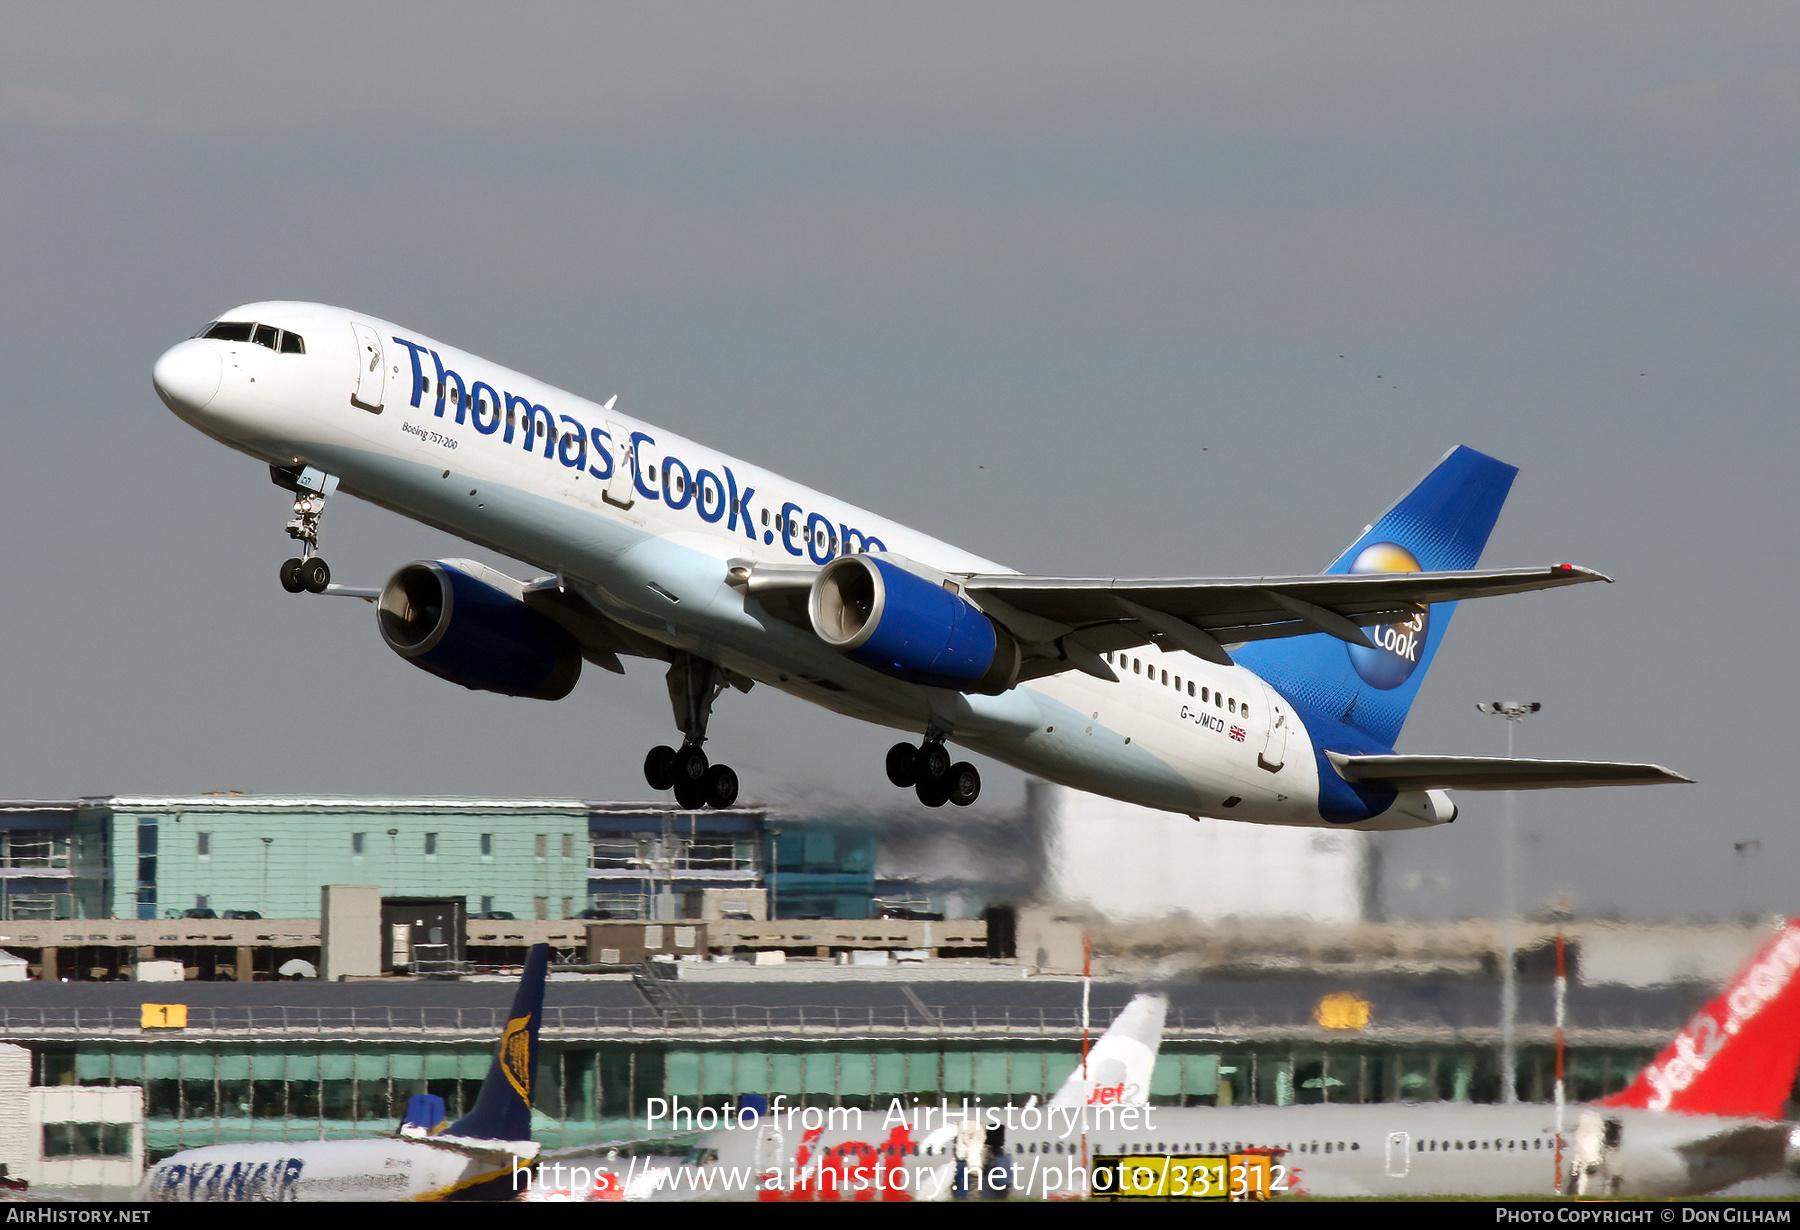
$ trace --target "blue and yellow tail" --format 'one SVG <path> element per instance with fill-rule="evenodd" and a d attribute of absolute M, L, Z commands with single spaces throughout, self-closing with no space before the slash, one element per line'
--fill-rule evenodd
<path fill-rule="evenodd" d="M 1410 622 L 1366 629 L 1378 648 L 1353 646 L 1324 634 L 1249 643 L 1232 653 L 1235 660 L 1263 678 L 1303 714 L 1341 723 L 1389 748 L 1393 746 L 1457 604 L 1439 602 Z M 1476 567 L 1518 469 L 1462 445 L 1450 452 L 1325 570 L 1326 574 L 1461 570 Z"/>
<path fill-rule="evenodd" d="M 544 943 L 531 948 L 494 1058 L 472 1110 L 447 1128 L 445 1136 L 469 1139 L 514 1142 L 531 1140 L 531 1112 L 549 948 Z"/>

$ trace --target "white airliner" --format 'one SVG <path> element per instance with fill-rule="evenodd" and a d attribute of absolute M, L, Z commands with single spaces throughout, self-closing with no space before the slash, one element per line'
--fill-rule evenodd
<path fill-rule="evenodd" d="M 1085 1118 L 1018 1107 L 971 1108 L 1004 1121 L 1001 1186 L 1045 1198 L 1079 1192 L 1086 1169 L 1100 1156 L 1226 1156 L 1247 1151 L 1273 1154 L 1276 1195 L 1548 1195 L 1557 1188 L 1556 1113 L 1550 1104 L 1386 1103 L 1174 1108 L 1145 1105 L 1164 1023 L 1162 1000 L 1139 996 L 1091 1053 L 1088 1080 L 1078 1067 L 1049 1107 L 1087 1107 Z M 1791 1167 L 1791 1124 L 1780 1121 L 1800 1060 L 1800 924 L 1794 919 L 1766 944 L 1718 997 L 1699 1010 L 1668 1047 L 1622 1093 L 1566 1112 L 1563 1191 L 1573 1194 L 1667 1196 L 1702 1194 Z M 949 1194 L 948 1131 L 895 1127 L 876 1109 L 852 1123 L 807 1130 L 767 1118 L 709 1133 L 684 1165 L 655 1176 L 656 1198 L 865 1199 L 939 1199 Z M 1108 1106 L 1140 1108 L 1129 1121 L 1105 1112 Z"/>
<path fill-rule="evenodd" d="M 432 1095 L 414 1095 L 400 1135 L 352 1140 L 215 1145 L 176 1153 L 149 1169 L 136 1195 L 143 1201 L 193 1203 L 511 1199 L 528 1187 L 529 1168 L 540 1149 L 531 1139 L 531 1110 L 549 946 L 539 944 L 530 951 L 493 1061 L 470 1112 L 445 1126 L 442 1099 Z"/>
<path fill-rule="evenodd" d="M 1048 1166 L 1052 1139 L 1064 1182 L 1038 1194 L 1073 1194 L 1072 1178 L 1083 1171 L 1084 1133 L 1144 1133 L 1166 1112 L 1150 1108 L 1150 1091 L 1168 1003 L 1160 994 L 1140 994 L 1128 1004 L 1046 1103 L 1017 1106 L 965 1102 L 949 1106 L 904 1105 L 896 1098 L 887 1108 L 803 1107 L 753 1094 L 742 1097 L 723 1127 L 705 1133 L 680 1165 L 641 1169 L 628 1161 L 614 1161 L 627 1200 L 940 1200 L 993 1188 L 1004 1190 L 1027 1174 L 1009 1153 L 1008 1140 L 1040 1132 Z M 958 1154 L 958 1131 L 972 1130 L 983 1155 Z"/>
<path fill-rule="evenodd" d="M 1396 830 L 1450 822 L 1456 810 L 1444 790 L 1645 784 L 1688 780 L 1656 765 L 1395 754 L 1395 739 L 1458 601 L 1606 579 L 1576 566 L 1474 570 L 1516 470 L 1468 448 L 1455 448 L 1321 575 L 1123 580 L 1026 576 L 760 468 L 579 397 L 382 320 L 322 305 L 275 301 L 237 307 L 158 358 L 152 378 L 164 403 L 199 430 L 270 465 L 272 480 L 295 493 L 289 532 L 302 546 L 278 571 L 287 590 L 351 594 L 377 603 L 380 634 L 402 658 L 455 684 L 512 695 L 556 700 L 574 688 L 583 660 L 620 673 L 626 656 L 663 660 L 681 746 L 651 749 L 645 778 L 687 807 L 730 805 L 738 794 L 736 773 L 706 756 L 707 718 L 722 691 L 764 683 L 848 715 L 923 736 L 888 751 L 887 776 L 929 806 L 973 803 L 981 787 L 975 767 L 952 759 L 947 740 L 1069 786 L 1172 812 L 1278 824 Z M 409 563 L 377 591 L 334 586 L 317 546 L 321 512 L 338 489 L 533 565 L 545 574 L 521 581 L 464 559 Z"/>

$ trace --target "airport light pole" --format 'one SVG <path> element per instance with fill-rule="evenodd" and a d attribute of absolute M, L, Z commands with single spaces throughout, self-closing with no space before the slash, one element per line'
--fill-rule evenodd
<path fill-rule="evenodd" d="M 1517 1100 L 1516 1020 L 1517 1014 L 1516 935 L 1518 860 L 1518 808 L 1516 791 L 1508 791 L 1502 830 L 1502 881 L 1503 885 L 1501 1025 L 1502 1099 L 1504 1104 L 1515 1104 Z M 1494 701 L 1477 703 L 1476 708 L 1484 714 L 1503 716 L 1507 724 L 1507 759 L 1514 759 L 1514 730 L 1526 716 L 1541 709 L 1540 702 Z"/>

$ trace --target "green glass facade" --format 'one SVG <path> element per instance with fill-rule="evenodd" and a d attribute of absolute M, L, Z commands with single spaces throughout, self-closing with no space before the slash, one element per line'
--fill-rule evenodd
<path fill-rule="evenodd" d="M 645 1136 L 647 1102 L 661 1097 L 672 1107 L 726 1106 L 745 1092 L 784 1097 L 789 1103 L 885 1110 L 895 1097 L 911 1104 L 1042 1100 L 1052 1095 L 1075 1067 L 1076 1057 L 1062 1045 L 715 1045 L 545 1043 L 534 1098 L 534 1138 L 550 1148 Z M 204 1144 L 350 1137 L 396 1129 L 411 1094 L 429 1092 L 444 1097 L 452 1120 L 472 1105 L 493 1051 L 478 1045 L 372 1045 L 349 1049 L 274 1043 L 261 1046 L 102 1047 L 41 1045 L 34 1048 L 37 1083 L 136 1084 L 146 1088 L 147 1145 L 153 1158 Z M 1164 1045 L 1153 1076 L 1152 1103 L 1169 1106 L 1398 1101 L 1497 1101 L 1500 1082 L 1493 1052 L 1473 1047 L 1292 1046 L 1279 1044 L 1233 1047 L 1172 1043 Z M 1572 1048 L 1568 1054 L 1569 1097 L 1583 1102 L 1623 1088 L 1655 1053 L 1649 1048 Z M 1520 1053 L 1521 1093 L 1530 1102 L 1550 1099 L 1553 1051 L 1526 1047 Z"/>
<path fill-rule="evenodd" d="M 482 803 L 395 805 L 259 800 L 237 804 L 154 803 L 119 799 L 110 812 L 109 846 L 116 853 L 104 912 L 115 918 L 157 918 L 196 908 L 257 911 L 265 918 L 318 917 L 321 884 L 377 884 L 385 896 L 465 897 L 471 914 L 502 910 L 520 918 L 573 916 L 588 905 L 589 819 L 584 804 L 547 802 L 524 808 Z"/>

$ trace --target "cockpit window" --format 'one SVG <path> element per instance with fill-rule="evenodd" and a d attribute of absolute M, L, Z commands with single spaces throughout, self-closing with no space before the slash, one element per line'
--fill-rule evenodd
<path fill-rule="evenodd" d="M 220 321 L 212 324 L 198 335 L 203 338 L 233 342 L 251 342 L 285 354 L 306 354 L 302 336 L 261 323 Z"/>

